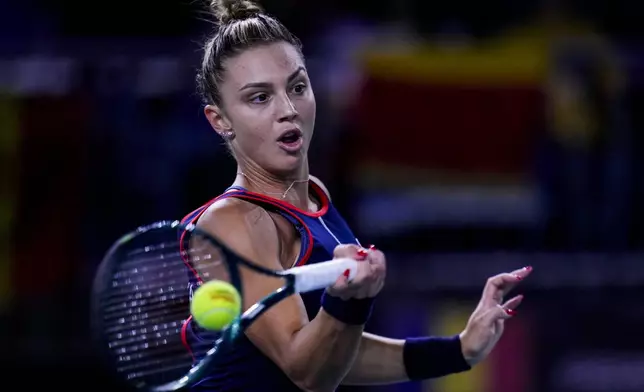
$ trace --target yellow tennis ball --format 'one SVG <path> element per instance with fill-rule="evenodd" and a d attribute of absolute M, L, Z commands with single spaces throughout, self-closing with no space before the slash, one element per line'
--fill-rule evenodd
<path fill-rule="evenodd" d="M 241 297 L 237 289 L 228 282 L 216 280 L 211 280 L 201 285 L 193 294 L 190 307 L 191 313 L 194 319 L 202 328 L 210 330 L 218 331 L 223 329 L 241 314 Z"/>

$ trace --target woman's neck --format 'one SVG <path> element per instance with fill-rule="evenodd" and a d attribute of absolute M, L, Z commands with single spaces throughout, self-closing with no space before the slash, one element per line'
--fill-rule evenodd
<path fill-rule="evenodd" d="M 309 184 L 308 168 L 303 168 L 298 175 L 294 175 L 286 177 L 279 177 L 269 173 L 264 170 L 247 167 L 238 166 L 237 170 L 237 174 L 234 185 L 242 187 L 250 191 L 261 194 L 287 202 L 302 210 L 307 211 L 311 209 L 311 203 L 309 197 Z"/>

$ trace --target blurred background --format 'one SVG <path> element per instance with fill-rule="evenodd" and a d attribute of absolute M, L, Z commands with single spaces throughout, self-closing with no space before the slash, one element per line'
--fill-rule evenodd
<path fill-rule="evenodd" d="M 373 388 L 345 388 L 352 391 L 459 392 L 644 392 L 644 203 L 644 110 L 644 51 L 641 22 L 635 3 L 627 0 L 501 0 L 482 2 L 464 0 L 326 1 L 265 0 L 261 3 L 303 40 L 319 109 L 310 170 L 327 184 L 337 205 L 363 243 L 375 243 L 387 254 L 389 266 L 387 285 L 368 330 L 394 337 L 461 332 L 488 276 L 530 264 L 536 271 L 517 291 L 527 297 L 491 357 L 470 372 L 429 382 Z M 108 374 L 98 366 L 88 336 L 90 282 L 101 256 L 117 237 L 143 223 L 181 217 L 223 191 L 234 178 L 235 165 L 204 117 L 194 86 L 195 69 L 199 66 L 201 44 L 211 29 L 200 2 L 192 0 L 87 2 L 28 0 L 0 0 L 0 327 L 2 374 L 26 373 L 30 388 L 116 390 Z"/>

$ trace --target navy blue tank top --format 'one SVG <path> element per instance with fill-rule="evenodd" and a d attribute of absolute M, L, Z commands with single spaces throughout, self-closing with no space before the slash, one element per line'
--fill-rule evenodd
<path fill-rule="evenodd" d="M 182 221 L 195 223 L 211 204 L 223 198 L 234 197 L 257 205 L 268 211 L 279 214 L 293 224 L 300 235 L 301 249 L 294 266 L 323 262 L 332 259 L 334 249 L 338 244 L 359 243 L 345 221 L 333 205 L 324 191 L 314 182 L 310 180 L 310 188 L 321 206 L 318 212 L 312 213 L 304 211 L 288 203 L 238 187 L 231 187 L 223 194 L 207 203 L 186 216 Z M 196 392 L 214 391 L 221 392 L 237 391 L 244 392 L 267 391 L 293 392 L 301 391 L 276 364 L 261 352 L 246 336 L 242 336 L 231 351 L 213 373 L 192 389 Z M 192 352 L 190 346 L 197 340 L 210 340 L 214 342 L 216 335 L 203 330 L 189 318 L 182 329 L 182 339 L 188 350 Z M 319 311 L 322 290 L 312 292 L 301 294 L 309 319 L 313 319 Z"/>

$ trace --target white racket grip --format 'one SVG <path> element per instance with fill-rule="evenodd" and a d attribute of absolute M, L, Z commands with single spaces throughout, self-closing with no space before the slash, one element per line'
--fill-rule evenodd
<path fill-rule="evenodd" d="M 295 276 L 295 291 L 299 293 L 312 291 L 329 287 L 334 284 L 339 277 L 344 274 L 346 270 L 349 270 L 349 280 L 351 280 L 356 276 L 358 265 L 356 260 L 349 258 L 342 258 L 324 262 L 291 268 L 286 272 L 290 275 Z"/>

